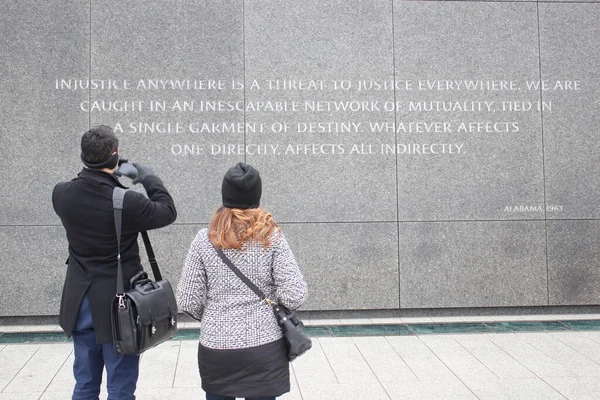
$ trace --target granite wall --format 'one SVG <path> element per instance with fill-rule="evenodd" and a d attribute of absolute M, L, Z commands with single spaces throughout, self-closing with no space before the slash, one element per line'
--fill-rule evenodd
<path fill-rule="evenodd" d="M 121 139 L 121 153 L 135 161 L 150 164 L 164 180 L 176 200 L 180 217 L 174 226 L 150 233 L 167 276 L 177 281 L 189 243 L 220 203 L 220 183 L 225 170 L 239 160 L 254 164 L 262 173 L 264 185 L 263 205 L 283 226 L 309 283 L 310 297 L 305 310 L 369 310 L 600 305 L 600 162 L 600 74 L 600 2 L 327 0 L 317 2 L 218 0 L 59 1 L 5 0 L 0 5 L 0 165 L 3 175 L 0 197 L 0 316 L 57 315 L 67 252 L 66 237 L 49 199 L 55 183 L 73 178 L 81 167 L 78 147 L 81 134 L 92 124 L 113 125 Z"/>

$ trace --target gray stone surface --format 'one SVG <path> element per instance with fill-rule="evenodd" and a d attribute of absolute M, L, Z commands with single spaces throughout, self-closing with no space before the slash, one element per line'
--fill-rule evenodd
<path fill-rule="evenodd" d="M 368 223 L 364 224 L 283 224 L 286 234 L 309 285 L 309 301 L 303 306 L 304 310 L 390 309 L 398 308 L 398 274 L 397 229 L 395 223 Z M 62 226 L 50 227 L 0 227 L 0 233 L 5 250 L 0 254 L 0 272 L 13 283 L 1 293 L 2 306 L 0 316 L 23 315 L 57 315 L 66 268 L 67 245 Z M 207 225 L 177 224 L 149 233 L 163 277 L 169 279 L 175 286 L 178 282 L 188 249 L 198 230 Z M 143 266 L 150 271 L 141 237 L 139 243 Z M 41 271 L 45 271 L 46 279 L 30 279 Z M 21 294 L 33 290 L 38 296 L 24 298 Z"/>
<path fill-rule="evenodd" d="M 495 335 L 489 339 L 512 357 L 540 378 L 545 379 L 553 377 L 576 377 L 575 373 L 566 366 L 557 361 L 556 355 L 551 353 L 545 353 L 528 343 L 517 335 Z"/>
<path fill-rule="evenodd" d="M 561 333 L 554 346 L 548 346 L 544 355 L 523 341 L 523 335 L 470 334 L 461 336 L 470 341 L 490 343 L 491 347 L 483 349 L 477 355 L 488 353 L 492 356 L 499 351 L 510 357 L 508 353 L 516 355 L 511 360 L 522 368 L 526 365 L 541 376 L 506 378 L 484 375 L 458 379 L 457 375 L 462 367 L 446 366 L 440 361 L 447 349 L 456 347 L 456 335 L 436 335 L 338 338 L 313 338 L 313 348 L 290 365 L 291 392 L 281 396 L 282 400 L 314 400 L 329 399 L 342 400 L 438 399 L 443 400 L 462 399 L 541 399 L 597 399 L 600 395 L 600 386 L 596 371 L 587 371 L 574 363 L 556 364 L 565 350 L 573 352 L 572 345 L 588 357 L 590 348 L 597 351 L 599 332 L 571 332 Z M 17 399 L 65 400 L 70 397 L 75 382 L 72 373 L 72 344 L 56 343 L 39 345 L 13 344 L 0 347 L 0 400 Z M 190 400 L 202 398 L 204 393 L 199 386 L 197 362 L 193 357 L 198 343 L 196 339 L 168 342 L 146 352 L 141 358 L 137 397 L 151 400 L 174 399 Z M 392 368 L 404 363 L 403 358 L 419 376 L 419 380 L 407 370 L 407 374 L 393 376 Z M 558 334 L 535 333 L 532 337 L 549 340 Z M 573 366 L 579 369 L 583 375 L 568 375 Z M 100 398 L 106 398 L 106 381 L 101 388 Z M 554 370 L 538 365 L 547 361 Z M 384 368 L 386 361 L 394 359 L 398 361 Z M 3 391 L 2 382 L 13 382 Z M 160 371 L 152 373 L 159 364 L 164 368 Z M 186 376 L 186 381 L 179 380 L 177 376 Z M 434 341 L 438 346 L 427 347 Z M 344 363 L 344 354 L 349 354 Z M 43 364 L 44 368 L 35 367 Z"/>
<path fill-rule="evenodd" d="M 39 349 L 40 345 L 24 345 L 19 347 L 11 346 L 0 351 L 0 359 L 2 362 L 2 369 L 0 372 L 0 391 L 4 390 L 4 389 L 23 368 L 24 366 Z"/>
<path fill-rule="evenodd" d="M 396 124 L 415 122 L 439 122 L 442 132 L 408 132 L 398 131 L 397 142 L 404 145 L 441 143 L 462 146 L 460 154 L 398 154 L 399 216 L 400 221 L 475 219 L 544 219 L 541 119 L 539 112 L 503 112 L 501 101 L 538 102 L 540 93 L 525 90 L 524 80 L 539 77 L 536 4 L 532 3 L 454 2 L 398 2 L 394 5 L 395 31 L 395 75 L 397 80 L 408 80 L 414 83 L 412 90 L 397 90 L 396 100 L 402 104 L 396 115 Z M 426 84 L 437 80 L 515 81 L 514 90 L 430 90 Z M 472 122 L 508 123 L 508 132 L 465 131 L 461 124 Z M 411 103 L 424 105 L 441 100 L 454 109 L 458 102 L 462 110 L 466 101 L 466 111 L 411 111 Z M 536 211 L 512 212 L 514 206 L 536 206 Z M 470 111 L 473 102 L 482 105 L 483 111 Z M 514 132 L 513 122 L 518 124 L 518 132 Z M 417 81 L 425 81 L 424 86 L 419 86 Z M 498 125 L 499 130 L 505 130 L 505 125 Z M 490 112 L 483 104 L 489 102 Z M 445 121 L 450 126 L 442 128 Z"/>
<path fill-rule="evenodd" d="M 313 384 L 318 386 L 339 383 L 336 376 L 321 345 L 319 340 L 314 340 L 309 357 L 300 357 L 294 362 L 293 367 L 298 383 L 301 386 Z"/>
<path fill-rule="evenodd" d="M 355 344 L 352 338 L 346 338 L 342 339 L 334 338 L 320 338 L 319 342 L 336 377 L 338 382 L 344 384 L 359 383 L 378 383 L 377 377 L 365 358 Z"/>
<path fill-rule="evenodd" d="M 237 155 L 210 154 L 212 145 L 243 142 L 244 111 L 205 112 L 200 106 L 204 102 L 226 101 L 230 102 L 243 101 L 244 91 L 231 89 L 231 80 L 243 80 L 244 70 L 242 1 L 199 2 L 191 0 L 170 4 L 159 1 L 135 1 L 130 8 L 120 3 L 109 3 L 98 1 L 92 2 L 92 77 L 96 79 L 118 79 L 121 85 L 127 80 L 132 88 L 127 90 L 93 90 L 90 101 L 122 101 L 127 101 L 132 110 L 123 112 L 114 111 L 104 112 L 94 110 L 91 114 L 92 124 L 104 123 L 112 125 L 121 124 L 121 153 L 127 158 L 152 165 L 157 172 L 164 177 L 180 211 L 178 221 L 188 223 L 209 222 L 211 213 L 220 203 L 220 184 L 225 171 L 241 158 Z M 169 82 L 173 80 L 192 82 L 192 89 L 172 89 Z M 223 124 L 236 124 L 235 133 L 221 133 L 212 128 L 212 123 L 222 128 Z M 167 81 L 165 88 L 150 89 L 148 81 Z M 164 103 L 167 111 L 158 111 L 154 103 Z M 219 89 L 217 82 L 211 87 L 208 81 L 223 81 L 223 88 Z M 184 109 L 184 102 L 193 103 L 193 109 Z M 209 124 L 208 130 L 200 131 L 203 123 Z M 238 131 L 237 124 L 242 124 L 242 130 Z"/>
<path fill-rule="evenodd" d="M 458 382 L 458 379 L 446 365 L 437 357 L 435 353 L 416 336 L 392 336 L 387 338 L 388 341 L 397 353 L 416 376 L 420 382 L 442 381 L 447 382 Z M 402 383 L 408 383 L 408 380 Z"/>
<path fill-rule="evenodd" d="M 600 395 L 600 383 L 597 377 L 588 377 L 566 378 L 562 377 L 558 378 L 546 378 L 546 382 L 562 394 L 569 399 L 587 399 L 592 400 L 596 398 Z"/>
<path fill-rule="evenodd" d="M 556 2 L 565 3 L 596 3 L 600 2 L 600 0 L 570 0 L 566 1 L 558 0 L 540 0 L 539 3 L 558 3 Z"/>
<path fill-rule="evenodd" d="M 59 306 L 66 269 L 67 247 L 66 238 L 62 227 L 41 227 L 1 226 L 0 231 L 0 242 L 2 246 L 0 253 L 0 275 L 4 277 L 3 281 L 11 284 L 4 284 L 0 293 L 0 315 L 4 316 L 27 315 L 58 315 Z"/>
<path fill-rule="evenodd" d="M 499 379 L 488 381 L 479 380 L 472 382 L 467 382 L 468 388 L 476 395 L 478 399 L 487 399 L 491 400 L 498 399 L 517 399 L 540 400 L 564 400 L 565 398 L 562 393 L 556 390 L 554 385 L 547 383 L 548 379 L 544 380 L 536 377 L 531 379 Z M 566 398 L 571 399 L 571 397 Z"/>
<path fill-rule="evenodd" d="M 532 0 L 490 0 L 490 2 L 532 2 Z M 466 2 L 478 2 L 481 0 L 436 0 L 434 1 L 441 2 L 455 2 L 459 1 Z M 407 0 L 410 1 L 419 1 L 417 0 Z M 543 0 L 539 0 L 541 1 Z"/>
<path fill-rule="evenodd" d="M 520 363 L 513 358 L 491 341 L 489 340 L 489 336 L 480 336 L 467 334 L 458 337 L 454 336 L 455 340 L 489 369 L 493 373 L 500 379 L 535 379 L 536 377 L 533 373 Z"/>
<path fill-rule="evenodd" d="M 36 352 L 18 372 L 9 383 L 2 391 L 2 393 L 22 393 L 25 387 L 28 392 L 43 392 L 52 381 L 61 365 L 66 361 L 73 350 L 72 344 L 56 344 L 53 346 L 40 346 Z"/>
<path fill-rule="evenodd" d="M 600 365 L 591 359 L 588 354 L 583 354 L 572 348 L 560 341 L 560 335 L 551 336 L 544 332 L 535 332 L 530 333 L 521 333 L 519 336 L 536 348 L 546 354 L 553 354 L 552 358 L 560 363 L 571 371 L 577 376 L 600 376 Z M 563 336 L 567 336 L 566 332 L 562 332 Z"/>
<path fill-rule="evenodd" d="M 264 122 L 267 128 L 265 133 L 247 133 L 248 144 L 279 145 L 280 154 L 262 156 L 250 155 L 246 158 L 262 171 L 269 188 L 264 194 L 265 202 L 282 221 L 299 222 L 386 221 L 396 220 L 395 157 L 379 155 L 380 143 L 393 143 L 393 133 L 371 133 L 368 122 L 393 122 L 393 112 L 383 112 L 383 103 L 393 100 L 393 91 L 358 92 L 358 80 L 390 81 L 393 77 L 392 32 L 391 3 L 378 1 L 343 1 L 338 0 L 311 4 L 270 1 L 253 2 L 246 9 L 245 49 L 246 53 L 246 98 L 247 102 L 278 101 L 297 102 L 297 111 L 246 113 L 247 122 Z M 268 80 L 323 81 L 319 89 L 267 90 Z M 355 111 L 322 110 L 313 112 L 305 103 L 319 102 L 323 106 L 367 102 L 367 109 Z M 337 132 L 335 128 L 321 132 L 307 132 L 305 124 L 350 123 L 361 124 L 350 132 Z M 353 86 L 348 90 L 335 90 L 333 81 L 349 80 Z M 271 126 L 278 123 L 289 123 L 288 132 L 277 132 Z M 262 90 L 252 89 L 251 85 L 256 79 Z"/>
<path fill-rule="evenodd" d="M 380 382 L 395 382 L 417 381 L 418 379 L 405 362 L 389 343 L 385 337 L 354 337 L 352 340 Z M 383 321 L 378 321 L 372 320 L 372 323 L 386 323 Z M 399 323 L 399 321 L 393 321 L 393 323 Z"/>
<path fill-rule="evenodd" d="M 478 222 L 400 223 L 399 231 L 400 255 L 400 306 L 404 308 L 468 307 L 537 306 L 548 305 L 546 277 L 544 221 L 507 221 L 495 222 Z"/>
<path fill-rule="evenodd" d="M 540 36 L 542 80 L 547 81 L 550 89 L 543 91 L 543 99 L 553 103 L 552 112 L 543 112 L 544 128 L 546 189 L 547 205 L 557 206 L 559 211 L 547 214 L 549 218 L 596 218 L 600 217 L 596 187 L 600 184 L 600 169 L 598 161 L 600 154 L 600 146 L 597 135 L 600 130 L 600 104 L 597 99 L 600 95 L 600 83 L 597 72 L 597 67 L 600 62 L 600 49 L 598 45 L 600 34 L 600 4 L 540 4 Z M 566 88 L 565 81 L 579 81 L 580 90 L 554 90 L 557 80 Z"/>
<path fill-rule="evenodd" d="M 448 340 L 437 336 L 421 337 L 421 339 L 429 349 L 435 352 L 438 358 L 449 368 L 450 368 L 457 377 L 464 382 L 475 379 L 481 379 L 487 381 L 498 379 L 496 375 L 474 355 L 457 342 Z"/>
<path fill-rule="evenodd" d="M 56 0 L 44 2 L 9 0 L 0 5 L 0 84 L 0 106 L 2 122 L 0 126 L 0 146 L 2 153 L 0 168 L 3 172 L 2 187 L 0 194 L 0 224 L 52 224 L 57 222 L 50 200 L 52 189 L 56 182 L 71 176 L 78 166 L 79 153 L 72 150 L 81 134 L 88 124 L 88 116 L 77 112 L 77 104 L 87 97 L 87 93 L 55 90 L 55 80 L 63 78 L 87 79 L 89 72 L 89 4 L 82 2 L 72 4 Z"/>
<path fill-rule="evenodd" d="M 598 260 L 600 256 L 600 250 L 598 246 L 600 238 L 600 221 L 548 221 L 548 282 L 550 305 L 600 304 L 600 297 L 597 292 L 600 285 L 600 272 L 598 268 Z"/>
<path fill-rule="evenodd" d="M 328 223 L 324 224 L 284 224 L 283 229 L 308 283 L 309 291 L 308 299 L 302 309 L 309 310 L 382 309 L 399 307 L 398 288 L 398 269 L 397 228 L 395 223 Z"/>
<path fill-rule="evenodd" d="M 139 387 L 152 388 L 163 388 L 173 386 L 180 350 L 180 344 L 175 341 L 168 341 L 155 348 L 150 352 L 146 352 L 143 357 L 144 362 L 140 363 L 140 367 L 138 383 Z"/>
<path fill-rule="evenodd" d="M 189 248 L 198 231 L 207 225 L 181 224 L 175 224 L 167 227 L 148 232 L 156 257 L 163 278 L 169 279 L 174 288 L 179 280 Z M 147 257 L 141 236 L 137 239 L 140 247 L 140 253 L 144 267 L 147 271 L 151 271 L 150 265 L 147 261 Z"/>
<path fill-rule="evenodd" d="M 395 223 L 368 223 L 336 224 L 328 223 L 311 225 L 305 224 L 282 224 L 284 231 L 309 286 L 308 302 L 301 308 L 305 310 L 389 309 L 398 308 L 398 272 L 397 229 Z M 208 225 L 184 225 L 177 224 L 149 233 L 162 274 L 176 286 L 179 279 L 188 249 L 197 232 Z M 142 261 L 146 269 L 150 269 L 140 237 L 139 242 Z"/>
<path fill-rule="evenodd" d="M 425 380 L 416 382 L 410 381 L 406 383 L 400 382 L 384 382 L 383 385 L 392 400 L 400 400 L 408 398 L 418 398 L 436 400 L 473 400 L 477 399 L 467 387 L 458 379 L 453 379 L 447 381 L 443 380 L 429 381 Z"/>
<path fill-rule="evenodd" d="M 556 332 L 551 334 L 554 336 L 568 347 L 575 350 L 597 364 L 600 364 L 600 335 L 598 331 L 586 333 L 582 332 L 578 335 L 570 335 L 566 333 L 560 334 Z M 597 376 L 596 370 L 591 370 L 589 376 Z M 583 376 L 580 373 L 579 376 Z"/>
<path fill-rule="evenodd" d="M 7 0 L 0 5 L 0 101 L 3 186 L 0 195 L 0 270 L 11 284 L 0 289 L 0 316 L 56 316 L 65 269 L 66 240 L 49 198 L 55 183 L 74 178 L 80 169 L 79 139 L 90 124 L 119 124 L 122 156 L 151 165 L 174 196 L 180 214 L 176 225 L 151 234 L 164 275 L 176 284 L 191 240 L 221 203 L 220 186 L 224 172 L 237 161 L 249 161 L 261 170 L 264 185 L 263 206 L 283 223 L 309 282 L 311 296 L 303 309 L 337 317 L 380 315 L 387 316 L 480 312 L 463 307 L 487 307 L 492 315 L 520 305 L 519 313 L 545 306 L 544 310 L 599 304 L 600 275 L 596 273 L 597 201 L 600 116 L 600 82 L 597 75 L 600 8 L 598 2 L 508 1 L 328 1 L 311 4 L 237 0 L 160 2 L 135 0 L 125 4 L 95 0 L 74 4 Z M 373 131 L 371 124 L 448 121 L 455 131 L 460 122 L 516 122 L 519 132 L 495 133 Z M 453 80 L 516 81 L 517 91 L 418 90 L 418 80 Z M 438 155 L 381 154 L 396 144 L 461 143 L 464 154 Z M 488 100 L 495 111 L 407 111 L 408 102 L 447 101 L 454 107 Z M 236 101 L 256 106 L 269 102 L 297 102 L 299 111 L 228 110 Z M 579 81 L 580 90 L 528 90 L 525 81 Z M 501 100 L 550 104 L 551 111 L 502 112 Z M 362 101 L 375 110 L 311 111 L 305 105 L 314 101 L 325 107 L 339 101 L 351 107 Z M 324 89 L 267 89 L 267 80 L 315 82 Z M 306 132 L 307 124 L 352 124 L 350 132 Z M 357 91 L 359 82 L 386 82 L 400 80 L 397 90 Z M 83 80 L 84 89 L 56 89 L 56 81 Z M 201 104 L 223 100 L 226 111 L 204 111 Z M 172 80 L 191 81 L 192 89 L 169 89 Z M 96 84 L 115 84 L 119 89 L 87 89 L 88 78 Z M 88 100 L 94 107 L 127 106 L 128 110 L 88 110 Z M 287 132 L 273 132 L 277 123 L 289 123 Z M 404 105 L 397 112 L 384 106 L 391 101 Z M 334 88 L 334 83 L 351 82 L 350 89 Z M 413 81 L 413 91 L 400 87 L 405 80 Z M 165 104 L 165 111 L 150 110 L 151 104 Z M 140 81 L 160 87 L 140 89 Z M 39 296 L 22 298 L 31 289 Z M 184 103 L 194 109 L 177 110 Z"/>
<path fill-rule="evenodd" d="M 0 241 L 3 245 L 3 250 L 0 254 L 0 272 L 11 284 L 6 286 L 0 293 L 0 316 L 31 315 L 57 315 L 66 271 L 67 244 L 63 226 L 41 227 L 6 227 L 0 227 Z M 201 225 L 173 225 L 162 229 L 148 232 L 150 237 L 162 275 L 176 285 L 179 279 L 186 255 L 190 245 Z M 143 264 L 148 272 L 150 269 L 142 240 L 140 236 L 138 240 Z"/>

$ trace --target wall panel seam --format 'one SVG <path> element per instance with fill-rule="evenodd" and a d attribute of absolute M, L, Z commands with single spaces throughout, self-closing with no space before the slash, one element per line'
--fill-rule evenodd
<path fill-rule="evenodd" d="M 542 155 L 542 170 L 544 202 L 544 224 L 545 246 L 546 277 L 547 304 L 550 305 L 549 276 L 548 242 L 548 226 L 547 209 L 546 186 L 545 159 L 544 127 L 543 107 L 540 107 L 540 124 Z M 542 63 L 541 40 L 540 11 L 538 2 L 536 5 L 537 27 L 538 53 L 538 58 L 539 78 L 541 83 L 543 78 L 542 73 Z M 542 85 L 540 85 L 540 103 L 543 104 L 543 94 Z"/>

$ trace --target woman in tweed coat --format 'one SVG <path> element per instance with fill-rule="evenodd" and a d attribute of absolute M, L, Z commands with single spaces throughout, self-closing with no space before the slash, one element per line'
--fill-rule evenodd
<path fill-rule="evenodd" d="M 298 308 L 305 300 L 307 293 L 306 284 L 284 234 L 269 214 L 259 208 L 262 189 L 259 172 L 249 164 L 239 163 L 228 171 L 223 180 L 222 188 L 223 206 L 215 212 L 209 228 L 200 230 L 191 245 L 177 290 L 177 299 L 180 310 L 201 322 L 201 330 L 198 357 L 200 373 L 207 400 L 232 400 L 237 397 L 255 400 L 269 400 L 290 391 L 289 364 L 281 331 L 270 305 L 260 300 L 254 292 L 242 282 L 220 258 L 213 245 L 219 247 L 239 270 L 272 300 L 292 309 Z"/>

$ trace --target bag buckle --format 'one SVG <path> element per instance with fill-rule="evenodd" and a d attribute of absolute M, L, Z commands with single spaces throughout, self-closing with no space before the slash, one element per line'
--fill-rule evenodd
<path fill-rule="evenodd" d="M 125 295 L 123 294 L 118 294 L 115 296 L 119 299 L 118 304 L 119 309 L 123 309 L 126 308 L 124 300 Z"/>
<path fill-rule="evenodd" d="M 271 300 L 265 295 L 261 300 L 262 301 L 266 302 L 269 306 L 273 307 L 277 305 L 277 303 Z"/>

